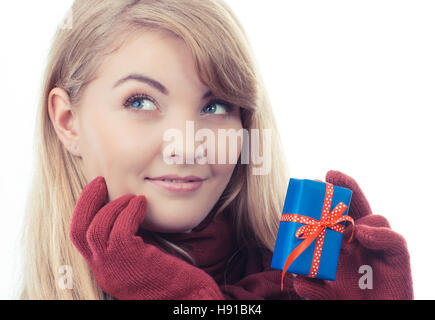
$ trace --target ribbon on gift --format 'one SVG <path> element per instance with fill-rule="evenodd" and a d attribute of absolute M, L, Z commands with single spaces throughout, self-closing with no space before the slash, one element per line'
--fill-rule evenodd
<path fill-rule="evenodd" d="M 317 238 L 311 268 L 308 277 L 316 278 L 317 274 L 322 250 L 326 231 L 326 227 L 343 234 L 344 230 L 344 226 L 339 222 L 348 221 L 352 223 L 352 233 L 348 241 L 351 242 L 354 234 L 354 220 L 348 215 L 343 215 L 347 208 L 347 206 L 342 202 L 338 203 L 334 209 L 330 212 L 331 205 L 334 187 L 331 183 L 326 182 L 326 189 L 322 212 L 320 221 L 306 216 L 289 213 L 283 213 L 281 217 L 281 221 L 296 222 L 305 224 L 296 231 L 295 236 L 299 239 L 306 239 L 296 247 L 290 254 L 286 260 L 282 273 L 281 286 L 281 291 L 283 291 L 283 282 L 286 271 L 291 264 L 302 252 L 306 250 L 311 243 Z"/>

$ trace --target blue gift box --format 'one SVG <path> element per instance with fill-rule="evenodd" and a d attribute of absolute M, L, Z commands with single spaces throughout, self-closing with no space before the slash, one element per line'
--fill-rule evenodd
<path fill-rule="evenodd" d="M 291 178 L 288 187 L 282 214 L 291 213 L 309 217 L 320 221 L 325 197 L 326 187 L 326 183 L 324 182 L 306 179 L 297 179 Z M 279 270 L 283 270 L 286 261 L 291 252 L 304 240 L 296 237 L 296 231 L 306 224 L 295 222 L 281 221 L 279 227 L 272 259 L 271 264 L 271 268 Z M 320 258 L 319 267 L 316 278 L 327 280 L 335 281 L 338 261 L 343 235 L 343 234 L 328 228 L 326 230 L 324 243 Z M 309 275 L 313 259 L 316 241 L 315 239 L 292 263 L 287 270 L 287 272 L 306 276 Z M 338 203 L 342 202 L 348 207 L 342 215 L 347 215 L 351 199 L 352 191 L 346 188 L 334 185 L 331 206 L 332 211 Z"/>

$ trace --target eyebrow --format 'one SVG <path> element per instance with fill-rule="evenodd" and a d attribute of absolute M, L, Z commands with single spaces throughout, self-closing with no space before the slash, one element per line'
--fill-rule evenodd
<path fill-rule="evenodd" d="M 131 74 L 119 80 L 114 84 L 113 88 L 115 88 L 123 83 L 124 83 L 131 80 L 137 81 L 148 84 L 158 90 L 162 93 L 166 95 L 170 95 L 170 93 L 168 89 L 162 84 L 156 80 L 153 79 L 149 77 L 139 74 L 134 73 L 136 74 Z M 201 98 L 203 99 L 207 98 L 213 95 L 211 91 L 210 90 Z"/>

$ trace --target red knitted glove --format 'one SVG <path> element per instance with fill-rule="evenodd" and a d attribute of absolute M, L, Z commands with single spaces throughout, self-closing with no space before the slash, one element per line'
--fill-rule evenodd
<path fill-rule="evenodd" d="M 138 196 L 131 194 L 126 195 L 105 204 L 108 193 L 104 177 L 97 177 L 84 188 L 78 200 L 73 213 L 69 236 L 73 243 L 86 260 L 94 275 L 97 282 L 103 291 L 118 299 L 150 299 L 154 300 L 195 299 L 225 299 L 215 281 L 205 272 L 172 255 L 166 253 L 154 245 L 145 242 L 143 238 L 136 235 L 140 223 L 144 220 L 147 206 L 146 197 L 142 195 Z"/>
<path fill-rule="evenodd" d="M 294 288 L 301 297 L 308 299 L 413 299 L 413 292 L 410 265 L 410 260 L 405 239 L 397 233 L 391 230 L 390 225 L 384 217 L 379 215 L 373 215 L 367 199 L 354 179 L 338 171 L 328 171 L 325 181 L 353 190 L 349 211 L 349 215 L 355 219 L 355 232 L 353 241 L 349 244 L 347 241 L 351 233 L 351 224 L 345 228 L 342 247 L 338 264 L 336 281 L 330 281 L 300 276 L 294 278 Z M 372 275 L 372 288 L 368 287 L 370 279 L 369 269 L 364 269 L 359 273 L 360 267 L 364 265 L 371 267 Z"/>

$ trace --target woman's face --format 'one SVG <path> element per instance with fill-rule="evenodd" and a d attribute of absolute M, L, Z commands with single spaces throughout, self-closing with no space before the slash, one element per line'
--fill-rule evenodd
<path fill-rule="evenodd" d="M 206 140 L 199 141 L 191 140 L 195 147 L 191 152 L 186 147 L 186 121 L 192 121 L 195 132 L 200 129 L 207 128 L 214 132 L 216 139 L 216 160 L 219 151 L 229 152 L 229 147 L 222 151 L 218 142 L 218 129 L 233 129 L 237 131 L 242 128 L 239 108 L 235 107 L 232 111 L 223 103 L 210 103 L 213 97 L 204 97 L 210 90 L 200 82 L 194 69 L 194 64 L 189 50 L 183 41 L 167 34 L 148 31 L 139 34 L 130 40 L 119 50 L 106 58 L 97 73 L 97 78 L 86 87 L 83 98 L 74 116 L 74 127 L 77 131 L 78 153 L 82 158 L 88 180 L 103 175 L 107 184 L 109 195 L 109 201 L 129 193 L 146 196 L 148 203 L 146 217 L 141 226 L 146 229 L 161 232 L 188 232 L 195 227 L 208 215 L 227 185 L 236 165 L 227 161 L 223 164 L 209 164 L 187 163 L 186 157 L 193 157 L 199 145 L 203 144 Z M 204 180 L 198 190 L 187 192 L 176 192 L 168 190 L 147 179 L 154 178 L 171 174 L 183 177 L 194 175 Z M 172 157 L 164 148 L 175 141 L 165 141 L 164 134 L 168 129 L 178 129 L 182 133 L 183 143 L 175 155 L 183 158 L 183 163 L 169 164 L 165 160 Z M 150 78 L 161 84 L 154 86 L 144 80 L 139 81 L 137 75 Z M 241 150 L 242 140 L 237 138 L 237 159 Z M 134 74 L 136 79 L 120 80 Z"/>

